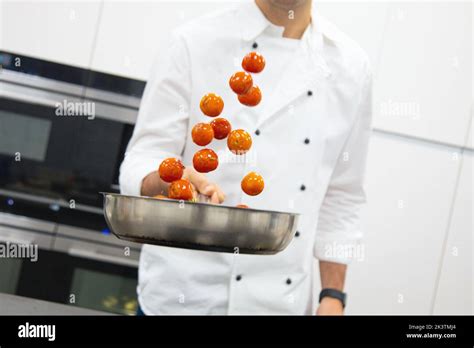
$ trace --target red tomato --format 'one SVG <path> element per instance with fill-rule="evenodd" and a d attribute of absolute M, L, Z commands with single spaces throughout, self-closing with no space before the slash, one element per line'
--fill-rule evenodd
<path fill-rule="evenodd" d="M 252 144 L 252 138 L 247 131 L 240 129 L 236 129 L 238 130 L 231 131 L 227 139 L 227 144 L 230 151 L 235 154 L 240 155 L 245 154 L 250 148 Z"/>
<path fill-rule="evenodd" d="M 249 73 L 240 71 L 233 74 L 229 80 L 229 84 L 232 90 L 237 94 L 244 94 L 248 92 L 252 86 L 253 85 L 253 81 L 252 77 Z"/>
<path fill-rule="evenodd" d="M 218 156 L 213 150 L 209 149 L 203 149 L 196 152 L 193 157 L 193 165 L 196 170 L 201 173 L 206 173 L 212 171 L 216 169 L 218 165 Z"/>
<path fill-rule="evenodd" d="M 260 54 L 256 52 L 251 52 L 244 56 L 244 57 L 242 61 L 242 66 L 245 71 L 253 73 L 258 73 L 262 71 L 264 69 L 265 65 L 265 61 L 264 57 Z"/>
<path fill-rule="evenodd" d="M 255 172 L 250 172 L 242 179 L 241 183 L 241 187 L 243 191 L 247 194 L 251 196 L 255 196 L 259 194 L 263 191 L 264 187 L 264 181 L 262 176 Z"/>
<path fill-rule="evenodd" d="M 211 117 L 215 117 L 219 115 L 222 111 L 224 106 L 224 102 L 220 96 L 214 93 L 209 93 L 205 95 L 201 98 L 200 104 L 200 108 L 202 112 L 206 115 Z"/>
<path fill-rule="evenodd" d="M 172 182 L 169 188 L 168 197 L 172 199 L 184 200 L 188 201 L 193 200 L 194 195 L 194 191 L 192 185 L 188 180 L 184 179 L 180 179 Z"/>
<path fill-rule="evenodd" d="M 223 118 L 217 118 L 210 122 L 214 133 L 214 137 L 219 140 L 222 139 L 226 138 L 231 130 L 231 125 L 229 121 Z"/>
<path fill-rule="evenodd" d="M 175 158 L 166 158 L 160 165 L 158 170 L 161 179 L 166 182 L 170 182 L 181 179 L 185 167 L 184 166 L 179 159 Z"/>
<path fill-rule="evenodd" d="M 262 98 L 262 95 L 260 90 L 258 86 L 254 85 L 255 86 L 252 86 L 248 93 L 240 95 L 238 95 L 238 100 L 243 104 L 251 107 L 255 106 L 259 104 Z"/>
<path fill-rule="evenodd" d="M 200 146 L 204 146 L 209 144 L 212 140 L 214 137 L 214 133 L 213 128 L 210 124 L 206 123 L 198 123 L 193 127 L 192 132 L 192 138 L 194 142 L 195 143 Z"/>

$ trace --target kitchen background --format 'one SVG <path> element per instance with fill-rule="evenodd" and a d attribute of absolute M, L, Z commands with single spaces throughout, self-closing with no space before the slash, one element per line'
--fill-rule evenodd
<path fill-rule="evenodd" d="M 108 312 L 132 314 L 136 309 L 135 288 L 139 245 L 121 242 L 110 234 L 101 215 L 99 190 L 118 191 L 116 177 L 122 154 L 132 130 L 141 94 L 154 57 L 174 27 L 211 10 L 233 6 L 232 2 L 174 1 L 4 1 L 0 2 L 2 66 L 0 82 L 0 241 L 39 244 L 40 252 L 37 262 L 11 258 L 0 259 L 0 292 L 14 294 Z M 473 3 L 468 1 L 404 2 L 316 1 L 319 11 L 360 43 L 372 60 L 374 75 L 374 131 L 370 147 L 367 182 L 369 204 L 364 212 L 365 239 L 358 259 L 349 269 L 346 289 L 350 297 L 347 314 L 472 314 L 474 301 L 473 246 L 473 123 Z M 76 132 L 60 117 L 48 122 L 55 102 L 94 101 L 96 118 L 92 128 L 85 117 L 74 119 Z M 23 156 L 20 166 L 13 156 L 18 151 Z"/>

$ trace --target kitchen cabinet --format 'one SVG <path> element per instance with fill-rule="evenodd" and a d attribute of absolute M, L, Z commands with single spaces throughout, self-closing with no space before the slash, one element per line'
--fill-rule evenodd
<path fill-rule="evenodd" d="M 473 229 L 473 156 L 473 152 L 466 152 L 462 157 L 462 168 L 458 183 L 447 241 L 444 250 L 444 255 L 434 307 L 434 314 L 474 314 L 474 277 L 473 254 L 474 248 Z"/>
<path fill-rule="evenodd" d="M 379 56 L 389 7 L 388 2 L 351 2 L 327 1 L 325 2 L 316 2 L 315 4 L 317 11 L 334 24 L 353 39 L 366 51 L 370 58 L 373 71 L 376 72 L 379 60 Z"/>
<path fill-rule="evenodd" d="M 354 261 L 349 267 L 346 286 L 349 296 L 348 314 L 429 314 L 432 309 L 433 298 L 449 217 L 460 161 L 455 148 L 441 146 L 390 135 L 375 133 L 371 140 L 367 173 L 367 194 L 368 204 L 364 210 L 362 227 L 365 235 L 358 261 Z"/>
<path fill-rule="evenodd" d="M 101 4 L 99 0 L 89 1 L 4 1 L 2 5 L 3 9 L 1 19 L 2 45 L 0 49 L 47 60 L 55 62 L 86 68 L 89 66 L 99 15 Z"/>
<path fill-rule="evenodd" d="M 97 36 L 97 42 L 92 61 L 92 69 L 103 72 L 143 80 L 147 80 L 154 59 L 156 55 L 164 45 L 173 29 L 195 17 L 207 14 L 211 11 L 226 8 L 234 4 L 226 2 L 178 2 L 127 1 L 123 2 L 111 1 L 105 1 Z"/>
<path fill-rule="evenodd" d="M 393 2 L 389 11 L 380 57 L 380 63 L 374 82 L 374 127 L 386 130 L 451 144 L 463 146 L 469 121 L 472 99 L 472 32 L 471 28 L 472 18 L 472 2 Z"/>

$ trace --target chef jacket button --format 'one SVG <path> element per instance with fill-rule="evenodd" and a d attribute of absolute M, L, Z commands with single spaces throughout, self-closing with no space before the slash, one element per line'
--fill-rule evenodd
<path fill-rule="evenodd" d="M 310 143 L 310 139 L 308 138 L 307 137 L 304 141 L 305 144 L 309 144 Z"/>
<path fill-rule="evenodd" d="M 306 189 L 305 185 L 304 184 L 300 186 L 300 190 L 303 191 Z"/>
<path fill-rule="evenodd" d="M 255 50 L 258 46 L 257 42 L 254 42 L 252 45 L 252 46 Z"/>
<path fill-rule="evenodd" d="M 255 133 L 257 136 L 260 135 L 260 131 L 258 128 L 255 132 Z"/>
<path fill-rule="evenodd" d="M 243 278 L 242 277 L 241 275 L 237 275 L 235 279 L 237 280 L 235 281 L 239 281 Z"/>
<path fill-rule="evenodd" d="M 292 281 L 289 277 L 286 281 L 286 284 L 290 285 L 292 282 Z"/>
<path fill-rule="evenodd" d="M 299 237 L 300 236 L 300 232 L 298 231 L 297 232 L 296 230 L 295 237 Z"/>
<path fill-rule="evenodd" d="M 307 94 L 308 96 L 312 96 L 313 94 L 314 93 L 310 90 L 308 90 Z"/>

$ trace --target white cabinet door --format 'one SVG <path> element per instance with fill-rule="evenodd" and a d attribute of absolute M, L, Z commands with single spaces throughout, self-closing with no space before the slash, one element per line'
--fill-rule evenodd
<path fill-rule="evenodd" d="M 462 146 L 465 140 L 471 106 L 472 92 L 471 80 L 472 74 L 472 2 L 428 1 L 430 2 L 392 2 L 388 17 L 386 32 L 384 36 L 379 67 L 374 83 L 374 127 Z"/>
<path fill-rule="evenodd" d="M 41 0 L 39 1 L 3 1 L 3 7 L 1 21 L 2 44 L 1 48 L 7 51 L 57 62 L 87 68 L 89 65 L 99 16 L 100 0 L 82 1 L 53 1 Z"/>
<path fill-rule="evenodd" d="M 462 168 L 458 186 L 456 191 L 456 195 L 447 242 L 444 252 L 444 256 L 434 310 L 434 314 L 474 314 L 474 276 L 473 253 L 474 249 L 473 240 L 473 234 L 474 230 L 473 219 L 474 214 L 473 207 L 473 156 L 472 152 L 467 152 L 463 157 Z"/>
<path fill-rule="evenodd" d="M 370 58 L 373 71 L 377 71 L 378 62 L 386 21 L 389 6 L 387 2 L 364 2 L 360 1 L 352 2 L 327 1 L 315 2 L 316 9 L 320 13 L 353 39 L 366 51 Z"/>
<path fill-rule="evenodd" d="M 444 240 L 447 228 L 450 209 L 454 192 L 455 181 L 460 162 L 453 153 L 455 149 L 433 145 L 418 141 L 413 141 L 399 137 L 375 133 L 371 141 L 367 177 L 367 188 L 368 204 L 364 212 L 363 229 L 365 234 L 362 252 L 363 260 L 352 263 L 349 267 L 346 288 L 350 297 L 347 313 L 352 314 L 429 314 L 431 310 L 437 274 L 439 269 Z"/>
<path fill-rule="evenodd" d="M 97 39 L 97 43 L 92 62 L 92 69 L 104 72 L 143 80 L 147 80 L 153 60 L 173 29 L 195 17 L 207 14 L 212 11 L 225 8 L 234 5 L 227 2 L 211 2 L 155 1 L 109 1 L 105 2 Z"/>

